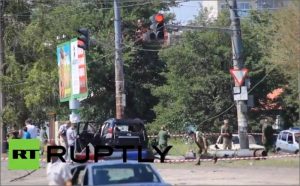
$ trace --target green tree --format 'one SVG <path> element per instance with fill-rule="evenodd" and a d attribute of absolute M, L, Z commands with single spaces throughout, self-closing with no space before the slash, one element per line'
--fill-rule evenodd
<path fill-rule="evenodd" d="M 12 55 L 7 55 L 9 59 L 8 64 L 8 72 L 3 79 L 4 84 L 12 85 L 7 91 L 15 90 L 9 93 L 6 118 L 7 121 L 14 120 L 24 121 L 26 117 L 30 116 L 37 120 L 41 120 L 47 118 L 47 112 L 55 111 L 58 115 L 58 119 L 67 119 L 69 112 L 67 103 L 59 103 L 58 92 L 58 76 L 56 58 L 56 46 L 77 36 L 76 30 L 81 27 L 88 28 L 91 32 L 92 37 L 98 41 L 96 46 L 93 46 L 87 54 L 89 97 L 82 102 L 82 108 L 81 113 L 84 120 L 98 120 L 102 121 L 110 117 L 114 117 L 115 109 L 114 55 L 114 38 L 113 3 L 109 1 L 77 1 L 49 1 L 31 4 L 28 8 L 29 13 L 26 17 L 27 22 L 18 28 L 11 28 L 12 32 L 8 32 L 10 37 L 7 37 L 7 41 L 17 39 L 17 47 L 13 48 L 7 45 L 7 47 L 12 53 Z M 156 98 L 151 95 L 150 88 L 153 84 L 157 85 L 161 81 L 159 73 L 164 66 L 159 64 L 158 60 L 157 53 L 143 50 L 144 46 L 135 42 L 135 32 L 137 19 L 147 19 L 153 14 L 162 9 L 167 9 L 169 5 L 174 4 L 173 1 L 162 3 L 158 1 L 138 3 L 124 1 L 121 3 L 122 11 L 122 27 L 124 43 L 123 55 L 126 83 L 127 103 L 126 113 L 128 117 L 139 117 L 151 121 L 155 116 L 151 110 L 156 100 Z M 19 115 L 12 117 L 14 112 Z M 17 49 L 17 56 L 13 52 Z M 67 37 L 62 38 L 63 34 Z"/>
<path fill-rule="evenodd" d="M 237 130 L 236 111 L 234 104 L 232 95 L 233 81 L 229 74 L 229 70 L 233 65 L 231 60 L 232 54 L 230 35 L 224 33 L 212 31 L 188 31 L 183 34 L 180 42 L 161 52 L 161 56 L 167 65 L 167 71 L 163 74 L 166 78 L 168 82 L 164 85 L 153 89 L 154 94 L 159 98 L 160 102 L 154 109 L 157 115 L 154 124 L 159 125 L 166 124 L 174 130 L 182 130 L 185 123 L 193 123 L 199 126 L 201 130 L 210 131 L 219 129 L 220 125 L 220 120 L 225 117 L 229 117 L 233 122 L 235 130 Z M 270 47 L 270 36 L 271 30 L 265 30 L 266 26 L 272 24 L 267 19 L 273 17 L 268 13 L 253 12 L 250 16 L 248 20 L 242 21 L 243 57 L 245 63 L 245 67 L 250 70 L 249 76 L 251 80 L 251 84 L 256 86 L 250 93 L 255 96 L 256 103 L 256 107 L 261 107 L 260 102 L 267 99 L 266 95 L 271 91 L 279 86 L 284 85 L 285 79 L 281 78 L 281 71 L 274 67 L 271 74 L 268 70 L 271 64 L 267 59 L 265 51 Z M 228 12 L 224 12 L 217 20 L 212 22 L 205 22 L 206 16 L 201 14 L 196 20 L 191 23 L 194 25 L 203 25 L 213 27 L 230 27 L 230 22 Z M 251 128 L 258 124 L 258 120 L 263 114 L 260 113 L 250 112 L 250 118 Z"/>
<path fill-rule="evenodd" d="M 283 87 L 285 91 L 282 96 L 282 103 L 283 107 L 286 111 L 285 118 L 287 122 L 287 127 L 291 125 L 296 121 L 299 120 L 300 104 L 299 90 L 300 86 L 300 33 L 300 11 L 299 13 L 300 2 L 296 1 L 292 3 L 291 2 L 290 6 L 283 8 L 274 14 L 274 19 L 273 23 L 270 27 L 276 31 L 272 37 L 271 49 L 269 54 L 270 58 L 269 59 L 272 64 L 279 67 L 283 71 L 283 76 L 287 81 L 286 86 Z"/>

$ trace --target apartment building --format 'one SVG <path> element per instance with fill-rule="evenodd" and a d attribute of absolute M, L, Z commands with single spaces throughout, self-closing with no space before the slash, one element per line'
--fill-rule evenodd
<path fill-rule="evenodd" d="M 237 0 L 238 14 L 239 12 L 240 17 L 244 17 L 247 16 L 250 10 L 275 10 L 280 8 L 286 6 L 294 0 Z M 208 19 L 213 19 L 217 18 L 220 13 L 223 9 L 227 8 L 228 4 L 227 6 L 226 0 L 204 0 L 200 3 L 201 7 L 201 8 L 206 9 L 209 13 Z"/>

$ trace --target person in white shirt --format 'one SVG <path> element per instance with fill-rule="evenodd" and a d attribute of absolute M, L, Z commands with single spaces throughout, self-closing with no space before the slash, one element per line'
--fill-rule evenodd
<path fill-rule="evenodd" d="M 60 160 L 58 157 L 52 157 L 50 162 L 47 165 L 46 173 L 49 184 L 49 185 L 66 186 L 72 186 L 72 176 L 70 168 L 68 164 L 61 161 Z M 53 148 L 52 153 L 56 153 L 57 152 L 56 148 L 55 151 Z M 52 146 L 55 146 L 55 144 L 52 144 Z"/>
<path fill-rule="evenodd" d="M 72 160 L 70 159 L 71 155 L 71 148 L 69 147 L 74 146 L 75 149 L 76 134 L 75 125 L 73 122 L 71 125 L 72 126 L 68 128 L 67 131 L 66 135 L 67 139 L 68 147 L 68 160 Z"/>
<path fill-rule="evenodd" d="M 64 156 L 65 160 L 67 156 L 68 158 L 68 144 L 66 135 L 67 133 L 68 128 L 71 126 L 71 122 L 69 121 L 68 121 L 64 124 L 63 124 L 59 127 L 58 136 L 59 141 L 59 145 L 63 146 L 66 150 L 66 154 Z"/>
<path fill-rule="evenodd" d="M 38 131 L 37 127 L 32 124 L 32 120 L 31 119 L 27 119 L 25 122 L 26 128 L 27 126 L 27 130 L 30 134 L 32 140 L 33 139 L 37 138 Z"/>

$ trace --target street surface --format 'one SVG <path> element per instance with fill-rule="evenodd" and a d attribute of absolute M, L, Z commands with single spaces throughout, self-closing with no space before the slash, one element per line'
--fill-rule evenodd
<path fill-rule="evenodd" d="M 232 164 L 231 162 L 222 162 L 215 164 L 211 162 L 203 162 L 200 166 L 196 166 L 192 163 L 166 164 L 155 164 L 165 181 L 173 185 L 299 185 L 299 161 L 293 159 L 292 166 L 284 167 L 276 167 L 268 165 L 255 165 L 256 161 L 240 161 L 236 164 Z M 47 182 L 45 164 L 42 165 L 42 168 L 34 172 L 30 175 L 22 179 L 11 182 L 9 181 L 27 174 L 29 171 L 9 171 L 6 166 L 6 162 L 2 162 L 1 171 L 1 185 L 47 185 Z M 298 166 L 294 163 L 298 162 Z"/>

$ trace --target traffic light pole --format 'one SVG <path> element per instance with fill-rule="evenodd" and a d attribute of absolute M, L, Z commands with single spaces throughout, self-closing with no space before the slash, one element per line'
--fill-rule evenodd
<path fill-rule="evenodd" d="M 229 3 L 230 12 L 231 26 L 232 31 L 231 38 L 232 42 L 233 64 L 234 69 L 240 70 L 243 69 L 244 65 L 242 53 L 242 41 L 241 34 L 240 21 L 237 10 L 237 4 L 236 0 L 230 0 Z M 238 131 L 240 142 L 240 148 L 243 149 L 249 149 L 249 144 L 247 130 L 248 119 L 247 116 L 247 105 L 246 101 L 242 100 L 237 100 L 236 103 L 237 111 Z M 235 86 L 240 87 L 240 86 L 236 81 Z"/>
<path fill-rule="evenodd" d="M 115 37 L 115 78 L 116 98 L 116 119 L 120 119 L 124 118 L 125 98 L 124 89 L 124 76 L 123 69 L 122 52 L 122 48 L 121 43 L 122 43 L 121 22 L 120 9 L 119 4 L 119 0 L 114 0 L 114 17 Z"/>

